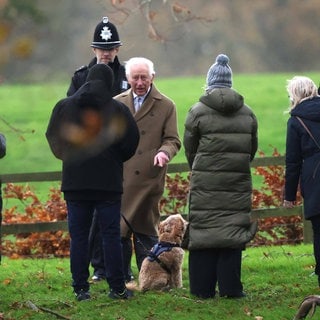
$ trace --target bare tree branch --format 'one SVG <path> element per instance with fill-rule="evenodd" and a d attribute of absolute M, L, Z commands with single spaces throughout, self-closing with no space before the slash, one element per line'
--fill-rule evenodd
<path fill-rule="evenodd" d="M 123 16 L 122 23 L 131 16 L 140 13 L 143 18 L 147 23 L 148 35 L 152 40 L 164 43 L 168 42 L 169 40 L 165 35 L 164 31 L 159 29 L 156 24 L 156 18 L 160 12 L 160 10 L 161 9 L 153 10 L 153 5 L 158 4 L 160 0 L 109 0 L 111 5 L 115 10 L 117 14 L 121 14 Z M 207 17 L 199 16 L 193 13 L 193 10 L 186 6 L 182 5 L 176 1 L 164 0 L 162 1 L 163 9 L 162 7 L 161 12 L 168 17 L 172 17 L 169 27 L 171 29 L 185 23 L 197 20 L 206 23 L 211 23 L 213 20 Z"/>
<path fill-rule="evenodd" d="M 13 126 L 7 121 L 2 117 L 0 115 L 0 121 L 1 121 L 12 131 L 18 134 L 19 138 L 23 141 L 25 141 L 25 138 L 19 133 L 33 133 L 36 131 L 32 129 L 28 131 L 24 131 L 16 128 Z"/>
<path fill-rule="evenodd" d="M 36 312 L 39 312 L 40 310 L 44 312 L 49 313 L 56 316 L 57 318 L 61 319 L 65 319 L 69 320 L 72 318 L 63 315 L 57 312 L 50 309 L 44 307 L 38 306 L 31 301 L 29 300 L 25 302 L 25 305 L 29 308 Z"/>

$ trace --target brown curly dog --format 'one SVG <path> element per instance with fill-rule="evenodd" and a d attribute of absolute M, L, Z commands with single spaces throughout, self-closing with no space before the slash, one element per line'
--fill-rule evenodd
<path fill-rule="evenodd" d="M 184 251 L 181 247 L 181 243 L 185 233 L 187 225 L 187 223 L 179 213 L 174 215 L 171 215 L 159 224 L 159 241 L 152 249 L 147 258 L 143 261 L 139 275 L 139 290 L 144 292 L 150 290 L 168 290 L 172 288 L 178 288 L 182 287 L 182 266 L 184 255 Z"/>

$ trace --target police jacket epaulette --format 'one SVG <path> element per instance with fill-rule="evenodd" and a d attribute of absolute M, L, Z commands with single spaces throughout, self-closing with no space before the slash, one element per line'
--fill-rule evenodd
<path fill-rule="evenodd" d="M 127 81 L 125 71 L 125 67 L 122 65 L 120 63 L 117 56 L 116 56 L 113 63 L 108 63 L 109 67 L 113 70 L 114 76 L 114 82 L 112 90 L 112 95 L 114 96 L 126 90 L 130 87 Z M 76 92 L 85 82 L 90 68 L 98 62 L 95 56 L 88 65 L 84 65 L 79 68 L 75 71 L 71 81 L 71 83 L 67 92 L 67 96 L 70 96 Z"/>
<path fill-rule="evenodd" d="M 89 68 L 88 65 L 84 65 L 75 70 L 75 73 L 78 73 L 76 72 L 87 70 Z"/>

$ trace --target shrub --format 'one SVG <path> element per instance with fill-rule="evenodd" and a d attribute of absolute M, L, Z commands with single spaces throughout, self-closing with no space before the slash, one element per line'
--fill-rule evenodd
<path fill-rule="evenodd" d="M 28 185 L 24 186 L 9 183 L 4 188 L 4 198 L 17 199 L 21 204 L 19 207 L 24 209 L 24 213 L 20 213 L 17 205 L 3 211 L 3 223 L 7 224 L 57 221 L 66 220 L 67 216 L 66 204 L 62 198 L 60 190 L 55 188 L 51 188 L 48 199 L 45 203 L 41 203 L 35 193 Z M 44 257 L 49 255 L 60 256 L 69 256 L 69 233 L 61 231 L 51 231 L 53 232 L 31 233 L 20 233 L 15 236 L 5 236 L 2 242 L 2 254 L 15 258 L 23 256 L 39 256 Z M 301 243 L 303 240 L 303 225 L 300 216 L 291 216 L 287 217 L 270 217 L 259 220 L 259 231 L 250 245 L 254 246 L 259 245 L 284 244 Z M 282 205 L 284 182 L 284 166 L 269 166 L 267 167 L 256 167 L 254 174 L 262 177 L 262 186 L 259 190 L 253 189 L 253 209 L 278 207 Z M 165 188 L 165 192 L 159 204 L 161 212 L 165 215 L 176 213 L 185 214 L 188 208 L 188 201 L 190 173 L 177 173 L 166 176 Z M 298 193 L 297 203 L 299 206 L 302 202 L 300 193 Z M 280 156 L 276 148 L 274 148 L 273 157 Z M 264 157 L 264 152 L 259 152 L 260 157 Z"/>
<path fill-rule="evenodd" d="M 18 223 L 52 222 L 57 221 L 66 220 L 67 216 L 67 212 L 65 203 L 61 196 L 60 190 L 53 188 L 50 189 L 49 198 L 47 202 L 43 203 L 39 200 L 35 193 L 28 185 L 24 186 L 8 183 L 4 188 L 4 198 L 17 199 L 24 209 L 24 213 L 19 212 L 18 206 L 13 206 L 12 208 L 4 210 L 3 215 L 3 223 L 11 224 Z M 6 236 L 2 241 L 2 254 L 14 258 L 18 258 L 24 256 L 34 256 L 45 257 L 49 255 L 60 256 L 65 256 L 69 255 L 69 236 L 68 232 L 58 231 L 51 232 L 31 233 L 22 233 L 18 234 L 14 237 L 10 236 Z"/>
<path fill-rule="evenodd" d="M 301 216 L 283 216 L 278 217 L 270 217 L 258 220 L 259 231 L 254 239 L 251 243 L 251 245 L 268 245 L 301 243 L 303 240 L 303 224 Z M 252 205 L 253 209 L 278 207 L 282 206 L 284 192 L 285 176 L 285 167 L 277 165 L 279 166 L 258 167 L 255 169 L 254 174 L 263 178 L 261 190 L 253 189 Z M 298 190 L 296 205 L 302 205 L 302 198 L 300 193 Z M 272 148 L 274 149 L 272 156 L 277 157 L 281 156 L 276 148 Z M 264 158 L 265 154 L 263 152 L 259 151 L 259 156 Z"/>

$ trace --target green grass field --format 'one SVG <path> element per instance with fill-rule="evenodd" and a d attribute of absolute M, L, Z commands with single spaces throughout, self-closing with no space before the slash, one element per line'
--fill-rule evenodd
<path fill-rule="evenodd" d="M 60 170 L 61 166 L 60 162 L 54 158 L 49 149 L 44 135 L 53 106 L 59 99 L 64 97 L 68 83 L 54 84 L 45 84 L 0 86 L 0 97 L 2 104 L 2 111 L 0 117 L 0 129 L 7 137 L 7 156 L 1 160 L 1 173 L 39 172 Z M 291 78 L 294 74 L 256 74 L 254 75 L 234 75 L 234 88 L 244 96 L 246 102 L 255 112 L 259 122 L 259 149 L 271 156 L 274 146 L 283 154 L 284 150 L 286 123 L 288 115 L 284 114 L 288 106 L 288 100 L 285 88 L 287 79 Z M 160 90 L 175 101 L 178 111 L 179 131 L 183 137 L 185 117 L 191 105 L 195 103 L 203 92 L 205 77 L 156 79 L 155 83 Z M 173 161 L 178 162 L 186 162 L 183 148 Z M 320 73 L 307 73 L 317 84 L 320 77 Z"/>
<path fill-rule="evenodd" d="M 26 259 L 12 260 L 4 257 L 1 265 L 0 280 L 2 290 L 0 294 L 0 316 L 7 320 L 16 319 L 70 319 L 159 320 L 182 319 L 201 320 L 222 319 L 287 320 L 292 319 L 302 299 L 308 294 L 320 294 L 316 277 L 312 275 L 314 264 L 311 245 L 249 248 L 243 253 L 243 283 L 248 296 L 239 300 L 220 299 L 200 300 L 190 296 L 188 289 L 187 253 L 184 262 L 184 288 L 166 293 L 137 293 L 133 299 L 125 302 L 108 300 L 106 296 L 107 285 L 102 283 L 92 287 L 92 301 L 85 303 L 77 303 L 74 299 L 70 285 L 69 259 Z M 2 112 L 0 116 L 0 131 L 7 136 L 8 152 L 6 157 L 1 160 L 1 173 L 38 172 L 61 170 L 61 163 L 51 154 L 44 135 L 51 111 L 56 102 L 64 96 L 68 83 L 58 84 L 0 86 L 0 98 L 2 102 Z M 256 112 L 259 123 L 259 149 L 270 156 L 275 146 L 283 155 L 285 151 L 285 137 L 288 100 L 285 88 L 286 80 L 291 78 L 295 74 L 261 74 L 257 75 L 234 75 L 234 88 L 244 95 L 246 103 Z M 156 79 L 157 87 L 176 102 L 178 110 L 179 130 L 182 138 L 184 121 L 188 110 L 203 92 L 204 77 Z M 320 73 L 303 74 L 309 76 L 318 84 L 320 77 Z M 185 162 L 183 149 L 173 161 Z M 41 309 L 31 309 L 34 305 Z"/>
<path fill-rule="evenodd" d="M 21 320 L 25 319 L 40 320 L 62 319 L 79 320 L 97 319 L 116 320 L 217 320 L 292 320 L 302 299 L 306 296 L 312 294 L 320 295 L 320 290 L 317 285 L 317 277 L 312 275 L 314 261 L 311 245 L 299 245 L 295 246 L 284 246 L 249 248 L 243 252 L 242 279 L 247 297 L 242 299 L 229 299 L 217 297 L 213 299 L 203 300 L 190 296 L 188 278 L 188 252 L 186 252 L 183 269 L 183 288 L 164 293 L 158 292 L 137 293 L 130 301 L 112 301 L 107 296 L 108 288 L 105 281 L 91 286 L 92 301 L 76 302 L 72 292 L 69 265 L 69 259 L 25 259 L 11 260 L 5 257 L 2 262 L 0 276 L 1 289 L 0 300 L 0 318 L 8 320 Z M 320 310 L 316 310 L 314 319 L 318 319 Z"/>

